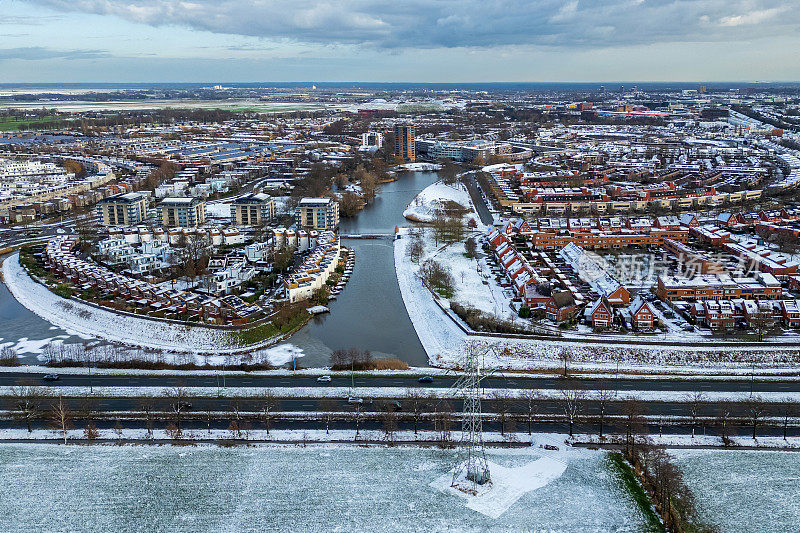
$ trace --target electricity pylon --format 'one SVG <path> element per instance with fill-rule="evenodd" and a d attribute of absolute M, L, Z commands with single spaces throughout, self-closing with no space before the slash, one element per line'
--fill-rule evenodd
<path fill-rule="evenodd" d="M 454 472 L 451 485 L 455 486 L 457 480 L 462 472 L 466 472 L 466 479 L 472 482 L 473 489 L 490 481 L 490 473 L 485 453 L 482 430 L 481 394 L 480 390 L 481 372 L 484 356 L 492 347 L 479 347 L 472 345 L 465 345 L 463 364 L 463 374 L 453 386 L 456 392 L 456 397 L 463 398 L 462 436 L 460 460 Z"/>

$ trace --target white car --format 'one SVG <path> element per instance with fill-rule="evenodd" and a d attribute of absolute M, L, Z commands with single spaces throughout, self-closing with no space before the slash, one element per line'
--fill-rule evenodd
<path fill-rule="evenodd" d="M 324 376 L 319 376 L 316 381 L 320 383 L 327 383 L 332 381 L 332 379 L 330 375 L 322 375 Z"/>

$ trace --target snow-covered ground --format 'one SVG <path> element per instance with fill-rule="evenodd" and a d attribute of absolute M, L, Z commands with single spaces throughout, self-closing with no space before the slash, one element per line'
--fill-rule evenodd
<path fill-rule="evenodd" d="M 464 185 L 458 182 L 452 185 L 447 185 L 440 181 L 425 188 L 416 196 L 403 212 L 403 216 L 412 221 L 428 223 L 433 221 L 437 214 L 441 212 L 447 202 L 453 202 L 468 210 L 473 211 L 471 199 Z M 479 217 L 472 212 L 470 216 L 480 222 Z"/>
<path fill-rule="evenodd" d="M 407 249 L 411 241 L 406 232 L 401 238 L 394 241 L 394 255 L 397 278 L 402 297 L 410 318 L 418 337 L 428 356 L 429 360 L 434 364 L 441 359 L 451 360 L 458 355 L 467 336 L 436 304 L 431 293 L 423 284 L 417 273 L 419 266 L 415 264 L 409 259 Z"/>
<path fill-rule="evenodd" d="M 61 298 L 33 280 L 21 266 L 16 252 L 3 262 L 3 278 L 12 295 L 26 308 L 70 334 L 88 338 L 96 338 L 123 343 L 133 346 L 178 352 L 223 354 L 241 351 L 241 347 L 234 344 L 234 338 L 225 330 L 200 327 L 193 327 L 119 314 L 75 301 Z"/>
<path fill-rule="evenodd" d="M 782 532 L 797 531 L 800 523 L 800 458 L 796 452 L 725 450 L 670 450 L 683 472 L 685 481 L 696 497 L 701 517 L 717 525 L 722 532 Z"/>
<path fill-rule="evenodd" d="M 5 512 L 0 513 L 0 527 L 5 531 L 321 531 L 611 531 L 642 531 L 644 520 L 607 465 L 606 453 L 562 448 L 555 457 L 537 447 L 513 450 L 489 449 L 488 460 L 508 471 L 517 472 L 545 457 L 567 463 L 562 475 L 535 489 L 529 480 L 520 480 L 526 490 L 511 503 L 507 497 L 486 502 L 485 508 L 497 517 L 468 508 L 464 499 L 429 486 L 432 481 L 448 473 L 457 459 L 453 450 L 409 448 L 359 447 L 346 445 L 268 446 L 225 448 L 213 446 L 170 447 L 132 446 L 84 446 L 68 447 L 51 444 L 0 445 L 0 498 Z M 507 506 L 507 511 L 498 513 L 491 508 Z"/>

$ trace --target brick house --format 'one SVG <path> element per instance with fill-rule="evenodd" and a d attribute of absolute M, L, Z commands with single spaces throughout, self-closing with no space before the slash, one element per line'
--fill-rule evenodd
<path fill-rule="evenodd" d="M 571 292 L 564 290 L 560 291 L 553 291 L 545 306 L 547 318 L 557 323 L 563 322 L 573 317 L 577 310 L 576 302 Z"/>
<path fill-rule="evenodd" d="M 594 329 L 604 329 L 610 327 L 613 322 L 613 314 L 611 306 L 602 298 L 598 298 L 595 302 L 584 311 L 584 318 L 591 324 Z"/>

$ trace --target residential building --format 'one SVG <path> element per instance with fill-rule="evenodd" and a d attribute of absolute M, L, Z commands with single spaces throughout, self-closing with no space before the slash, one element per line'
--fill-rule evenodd
<path fill-rule="evenodd" d="M 640 331 L 652 329 L 656 321 L 655 312 L 648 302 L 638 295 L 627 307 L 622 309 L 620 313 L 627 326 Z"/>
<path fill-rule="evenodd" d="M 161 223 L 167 227 L 197 227 L 205 224 L 205 202 L 200 199 L 192 197 L 170 197 L 163 200 L 159 206 Z"/>
<path fill-rule="evenodd" d="M 373 147 L 379 150 L 383 145 L 383 134 L 379 132 L 370 131 L 362 134 L 362 147 Z"/>
<path fill-rule="evenodd" d="M 276 207 L 274 199 L 266 193 L 257 193 L 255 194 L 247 194 L 236 199 L 231 205 L 231 212 L 234 223 L 239 224 L 256 226 L 265 224 L 274 220 L 276 212 Z"/>
<path fill-rule="evenodd" d="M 397 124 L 394 128 L 394 155 L 404 161 L 411 162 L 415 161 L 416 156 L 415 147 L 415 127 L 411 124 Z"/>
<path fill-rule="evenodd" d="M 300 228 L 304 228 L 318 230 L 333 230 L 338 227 L 339 221 L 339 204 L 330 198 L 303 198 L 299 203 L 295 215 L 295 224 Z"/>
<path fill-rule="evenodd" d="M 613 322 L 613 311 L 610 305 L 607 305 L 605 299 L 601 297 L 596 300 L 593 304 L 585 309 L 584 314 L 586 321 L 590 323 L 594 329 L 605 329 L 611 326 Z"/>
<path fill-rule="evenodd" d="M 576 302 L 571 292 L 566 289 L 561 291 L 553 291 L 548 301 L 545 306 L 546 313 L 546 317 L 554 322 L 558 323 L 566 321 L 573 317 L 577 310 Z"/>
<path fill-rule="evenodd" d="M 657 282 L 657 294 L 660 299 L 666 301 L 693 300 L 701 301 L 710 300 L 726 300 L 734 298 L 763 299 L 779 299 L 782 295 L 781 283 L 772 275 L 767 273 L 757 273 L 757 279 L 746 277 L 732 277 L 727 274 L 711 274 L 697 275 L 693 277 L 677 276 L 659 276 Z"/>
<path fill-rule="evenodd" d="M 110 196 L 99 201 L 97 205 L 97 213 L 98 221 L 104 225 L 134 225 L 142 222 L 146 219 L 147 203 L 146 195 L 135 192 L 131 192 Z"/>

